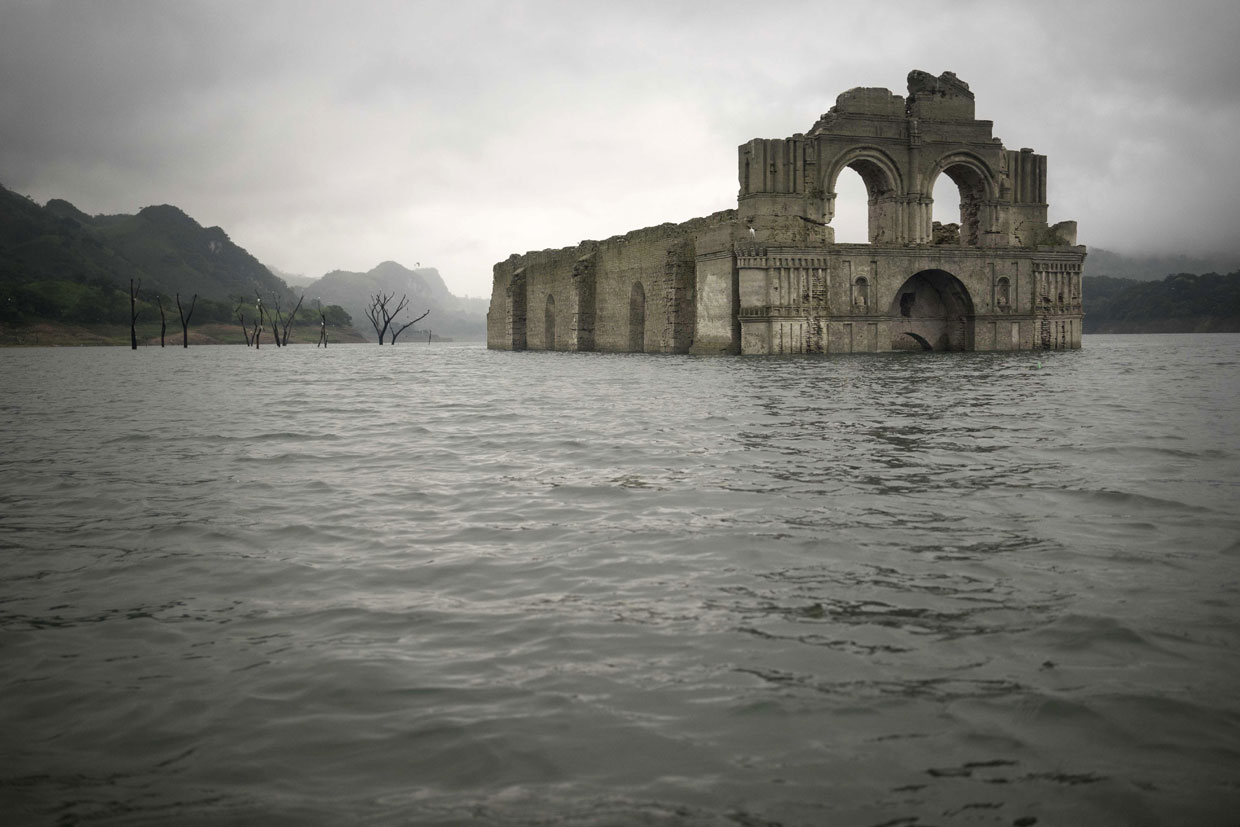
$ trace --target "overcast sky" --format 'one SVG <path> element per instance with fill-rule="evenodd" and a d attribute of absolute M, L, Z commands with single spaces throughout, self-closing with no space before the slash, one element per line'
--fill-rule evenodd
<path fill-rule="evenodd" d="M 773 2 L 483 2 L 253 2 L 172 0 L 88 2 L 0 1 L 0 183 L 41 202 L 60 196 L 89 213 L 132 213 L 149 204 L 174 203 L 206 226 L 217 225 L 267 265 L 315 277 L 333 269 L 367 270 L 384 260 L 438 267 L 455 294 L 490 295 L 491 265 L 515 252 L 565 246 L 736 206 L 738 145 L 754 137 L 780 138 L 804 131 L 850 86 L 885 86 L 902 95 L 908 70 L 955 71 L 975 92 L 977 117 L 990 120 L 1008 148 L 1030 147 L 1049 156 L 1050 221 L 1078 219 L 1081 243 L 1129 253 L 1238 253 L 1240 241 L 1240 2 L 1156 2 Z M 840 240 L 857 231 L 863 208 L 859 181 L 841 181 Z"/>

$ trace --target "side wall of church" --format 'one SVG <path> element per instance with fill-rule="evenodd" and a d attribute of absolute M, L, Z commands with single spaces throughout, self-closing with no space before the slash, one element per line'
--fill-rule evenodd
<path fill-rule="evenodd" d="M 730 263 L 731 239 L 736 212 L 728 210 L 679 224 L 664 224 L 600 241 L 586 241 L 574 247 L 517 254 L 494 266 L 491 304 L 487 319 L 488 348 L 514 350 L 594 350 L 608 352 L 689 352 L 694 342 L 697 301 L 697 257 L 716 257 L 725 252 Z"/>

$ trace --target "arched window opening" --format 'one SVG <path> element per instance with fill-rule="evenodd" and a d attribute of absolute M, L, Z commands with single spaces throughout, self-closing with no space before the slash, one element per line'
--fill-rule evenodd
<path fill-rule="evenodd" d="M 644 289 L 640 282 L 635 282 L 631 292 L 629 314 L 629 352 L 644 352 L 645 336 L 645 300 Z"/>
<path fill-rule="evenodd" d="M 544 329 L 544 345 L 546 350 L 554 350 L 556 346 L 555 303 L 553 295 L 548 294 L 547 299 L 545 312 Z"/>
<path fill-rule="evenodd" d="M 829 211 L 837 243 L 858 243 L 885 244 L 902 243 L 902 204 L 898 196 L 900 189 L 898 174 L 890 162 L 878 153 L 871 155 L 868 149 L 834 173 L 835 179 L 826 181 L 832 205 Z M 856 226 L 862 212 L 858 206 L 864 197 L 865 233 L 861 234 Z M 855 187 L 858 176 L 864 188 L 864 196 Z"/>
<path fill-rule="evenodd" d="M 1011 299 L 1010 290 L 1010 283 L 1008 277 L 1000 277 L 996 284 L 996 305 L 1000 308 L 1006 308 L 1010 306 Z"/>
<path fill-rule="evenodd" d="M 981 222 L 982 206 L 986 196 L 986 188 L 984 180 L 977 170 L 964 164 L 957 163 L 946 167 L 935 181 L 932 193 L 932 244 L 943 245 L 979 246 L 982 229 Z"/>
<path fill-rule="evenodd" d="M 932 210 L 932 243 L 936 245 L 960 245 L 960 191 L 954 182 L 946 175 L 941 174 L 937 179 L 932 194 L 933 201 Z"/>
<path fill-rule="evenodd" d="M 869 226 L 869 197 L 865 183 L 860 174 L 854 170 L 846 168 L 840 172 L 835 185 L 835 214 L 830 224 L 835 229 L 835 243 L 864 244 L 870 243 Z"/>

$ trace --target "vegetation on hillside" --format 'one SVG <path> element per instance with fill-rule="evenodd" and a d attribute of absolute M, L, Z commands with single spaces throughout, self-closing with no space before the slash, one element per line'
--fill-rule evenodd
<path fill-rule="evenodd" d="M 291 307 L 297 299 L 287 285 L 217 227 L 204 228 L 175 206 L 147 206 L 135 215 L 88 216 L 66 201 L 52 200 L 43 208 L 28 198 L 0 187 L 0 319 L 2 343 L 21 343 L 33 338 L 22 329 L 42 329 L 42 339 L 85 341 L 97 338 L 111 341 L 110 326 L 130 324 L 129 282 L 141 285 L 137 309 L 140 320 L 157 325 L 161 314 L 156 303 L 162 299 L 165 309 L 174 307 L 177 294 L 187 303 L 197 294 L 193 325 L 218 325 L 220 333 L 236 321 L 237 307 L 252 308 L 257 298 Z M 328 326 L 343 331 L 351 329 L 352 320 L 344 309 L 335 305 L 323 308 Z M 316 338 L 322 321 L 316 313 L 299 318 L 296 327 L 312 327 Z M 335 340 L 355 340 L 353 334 L 336 333 Z M 238 324 L 236 340 L 243 341 Z"/>
<path fill-rule="evenodd" d="M 1102 276 L 1087 276 L 1083 282 L 1085 316 L 1084 333 L 1192 332 L 1240 332 L 1240 270 L 1226 275 L 1181 273 L 1170 275 L 1160 281 L 1143 281 Z"/>

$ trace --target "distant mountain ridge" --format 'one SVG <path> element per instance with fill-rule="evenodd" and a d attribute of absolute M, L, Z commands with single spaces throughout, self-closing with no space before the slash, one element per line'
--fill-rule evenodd
<path fill-rule="evenodd" d="M 304 290 L 308 299 L 319 299 L 325 304 L 339 304 L 352 316 L 355 328 L 373 341 L 375 335 L 367 320 L 366 313 L 371 297 L 377 293 L 393 294 L 398 302 L 402 295 L 408 297 L 409 305 L 402 317 L 412 319 L 426 310 L 432 311 L 425 320 L 418 323 L 418 328 L 458 340 L 485 340 L 485 317 L 489 304 L 486 298 L 462 298 L 451 294 L 436 267 L 421 267 L 411 270 L 394 261 L 385 261 L 365 273 L 335 270 L 306 286 Z"/>
<path fill-rule="evenodd" d="M 435 267 L 410 270 L 390 260 L 363 274 L 336 270 L 316 279 L 288 274 L 289 278 L 304 284 L 292 289 L 279 271 L 262 264 L 218 227 L 205 228 L 180 209 L 170 205 L 146 206 L 135 214 L 90 216 L 68 201 L 55 198 L 42 207 L 29 198 L 0 186 L 0 290 L 13 318 L 58 317 L 69 309 L 52 306 L 71 297 L 80 304 L 117 301 L 107 290 L 128 291 L 129 281 L 140 282 L 142 298 L 198 295 L 202 299 L 226 303 L 242 298 L 249 302 L 259 293 L 265 300 L 278 299 L 287 311 L 303 293 L 309 305 L 318 298 L 324 307 L 337 304 L 346 308 L 360 334 L 375 339 L 365 312 L 374 293 L 408 295 L 410 319 L 428 308 L 432 313 L 417 327 L 451 339 L 484 340 L 488 300 L 453 296 Z M 80 321 L 109 315 L 84 306 L 75 308 L 72 315 Z"/>
<path fill-rule="evenodd" d="M 1085 276 L 1104 276 L 1142 281 L 1162 280 L 1170 275 L 1182 273 L 1229 273 L 1240 269 L 1240 254 L 1201 256 L 1175 255 L 1156 255 L 1138 256 L 1122 254 L 1095 247 L 1089 247 L 1083 270 Z"/>
<path fill-rule="evenodd" d="M 193 295 L 225 303 L 233 296 L 276 296 L 286 302 L 294 298 L 288 286 L 248 252 L 234 243 L 220 227 L 204 228 L 180 209 L 170 205 L 147 206 L 134 215 L 125 214 L 89 216 L 65 200 L 54 199 L 42 208 L 30 199 L 0 186 L 0 284 L 14 285 L 54 281 L 109 285 L 128 289 L 129 280 L 141 281 L 144 295 Z"/>

